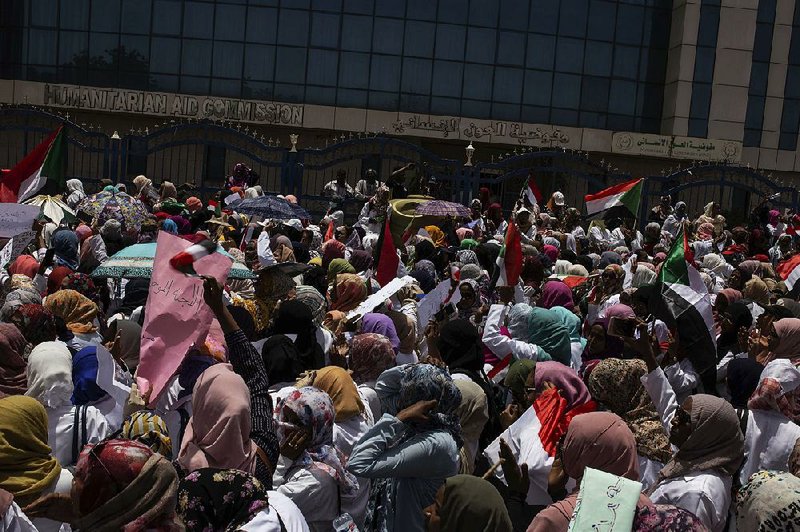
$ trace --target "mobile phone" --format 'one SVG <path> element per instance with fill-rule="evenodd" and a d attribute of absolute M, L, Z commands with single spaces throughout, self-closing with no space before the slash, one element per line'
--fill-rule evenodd
<path fill-rule="evenodd" d="M 610 319 L 607 333 L 612 336 L 619 337 L 633 337 L 636 326 L 636 320 L 631 318 L 625 318 L 611 317 Z"/>

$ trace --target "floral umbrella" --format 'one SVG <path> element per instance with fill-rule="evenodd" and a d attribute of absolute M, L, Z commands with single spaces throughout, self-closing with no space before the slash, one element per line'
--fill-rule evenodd
<path fill-rule="evenodd" d="M 146 207 L 140 200 L 136 199 L 125 193 L 111 190 L 105 190 L 96 194 L 86 197 L 77 205 L 77 209 L 97 219 L 97 224 L 101 225 L 111 219 L 116 219 L 127 229 L 140 230 L 142 223 L 148 218 L 149 213 Z"/>

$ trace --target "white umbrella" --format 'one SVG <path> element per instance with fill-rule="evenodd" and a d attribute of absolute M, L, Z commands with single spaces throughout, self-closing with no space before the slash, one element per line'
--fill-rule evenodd
<path fill-rule="evenodd" d="M 69 217 L 76 218 L 76 212 L 72 209 L 58 197 L 46 195 L 38 195 L 22 202 L 22 203 L 41 207 L 41 213 L 55 223 L 59 224 L 65 216 Z"/>

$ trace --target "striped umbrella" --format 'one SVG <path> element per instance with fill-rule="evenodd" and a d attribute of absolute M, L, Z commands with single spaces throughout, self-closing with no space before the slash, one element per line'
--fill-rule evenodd
<path fill-rule="evenodd" d="M 464 217 L 469 217 L 471 213 L 470 209 L 458 203 L 440 200 L 433 200 L 419 205 L 416 209 L 416 213 L 420 215 L 443 216 L 449 216 L 457 218 Z"/>
<path fill-rule="evenodd" d="M 91 273 L 92 277 L 129 278 L 148 278 L 152 276 L 154 260 L 156 249 L 156 242 L 128 246 L 106 260 Z M 258 277 L 245 265 L 235 261 L 228 276 L 229 279 L 254 279 Z M 231 259 L 230 255 L 218 246 L 216 250 Z"/>

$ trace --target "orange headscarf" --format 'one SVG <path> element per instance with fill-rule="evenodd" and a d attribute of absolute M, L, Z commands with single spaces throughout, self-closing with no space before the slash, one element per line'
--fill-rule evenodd
<path fill-rule="evenodd" d="M 74 290 L 66 289 L 62 289 L 48 296 L 43 305 L 56 316 L 61 317 L 64 321 L 69 329 L 74 333 L 90 333 L 96 330 L 93 322 L 97 315 L 98 310 L 96 304 L 85 296 Z"/>

